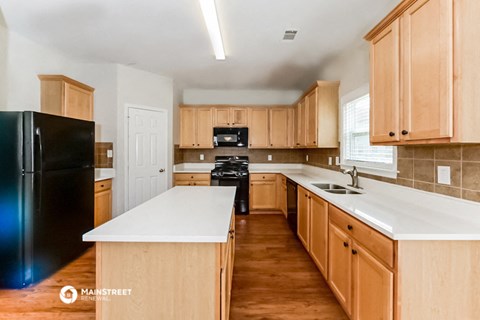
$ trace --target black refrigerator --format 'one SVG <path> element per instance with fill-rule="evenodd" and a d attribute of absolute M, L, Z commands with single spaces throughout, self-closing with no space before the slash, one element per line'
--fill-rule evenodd
<path fill-rule="evenodd" d="M 94 122 L 26 111 L 27 112 L 0 112 L 0 288 L 21 288 L 47 277 L 78 256 L 91 244 L 82 242 L 82 235 L 93 228 L 94 218 Z"/>

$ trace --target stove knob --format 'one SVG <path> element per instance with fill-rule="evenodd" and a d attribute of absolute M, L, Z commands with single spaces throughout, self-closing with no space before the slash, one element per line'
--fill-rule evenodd
<path fill-rule="evenodd" d="M 221 177 L 225 174 L 223 172 L 219 172 L 218 175 L 219 176 Z"/>
<path fill-rule="evenodd" d="M 235 172 L 235 176 L 237 177 L 240 177 L 241 175 L 241 173 L 239 172 Z"/>

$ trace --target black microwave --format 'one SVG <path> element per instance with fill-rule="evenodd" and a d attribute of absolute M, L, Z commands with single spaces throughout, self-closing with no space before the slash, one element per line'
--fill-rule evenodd
<path fill-rule="evenodd" d="M 248 128 L 214 128 L 214 147 L 248 147 Z"/>

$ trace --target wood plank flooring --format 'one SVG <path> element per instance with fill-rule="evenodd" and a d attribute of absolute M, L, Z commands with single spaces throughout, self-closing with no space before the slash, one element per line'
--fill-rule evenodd
<path fill-rule="evenodd" d="M 348 318 L 336 300 L 320 273 L 299 241 L 290 230 L 283 215 L 266 215 L 257 214 L 245 216 L 236 216 L 236 255 L 235 259 L 230 320 L 248 320 L 293 319 L 297 320 L 330 319 L 340 320 Z"/>
<path fill-rule="evenodd" d="M 39 283 L 20 290 L 10 290 L 0 289 L 0 320 L 22 319 L 49 320 L 63 319 L 74 320 L 91 320 L 95 319 L 95 301 L 84 301 L 80 300 L 80 291 L 78 300 L 72 304 L 64 304 L 59 298 L 59 293 L 61 288 L 66 285 L 71 285 L 79 290 L 82 288 L 95 288 L 95 252 L 94 248 L 90 248 L 83 255 L 66 266 L 50 277 Z"/>

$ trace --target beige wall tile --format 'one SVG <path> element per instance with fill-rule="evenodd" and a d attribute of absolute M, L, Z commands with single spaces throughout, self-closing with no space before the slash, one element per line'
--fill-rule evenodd
<path fill-rule="evenodd" d="M 430 192 L 434 192 L 434 184 L 432 183 L 427 183 L 418 181 L 414 181 L 414 188 L 417 189 Z"/>
<path fill-rule="evenodd" d="M 397 161 L 397 171 L 399 171 L 398 176 L 398 178 L 411 179 L 413 179 L 413 170 L 414 160 L 412 159 L 400 159 L 400 157 Z"/>
<path fill-rule="evenodd" d="M 463 161 L 480 161 L 480 144 L 476 144 L 478 145 L 464 145 L 462 149 L 463 149 L 463 152 L 462 157 Z"/>
<path fill-rule="evenodd" d="M 398 178 L 396 183 L 399 185 L 407 187 L 413 188 L 414 184 L 414 181 L 410 179 L 406 179 Z"/>
<path fill-rule="evenodd" d="M 454 197 L 461 198 L 462 190 L 459 188 L 451 187 L 443 185 L 440 185 L 436 184 L 435 187 L 435 193 L 437 193 L 445 195 Z"/>
<path fill-rule="evenodd" d="M 416 146 L 414 150 L 414 158 L 417 159 L 434 159 L 434 150 L 435 150 L 434 146 Z"/>
<path fill-rule="evenodd" d="M 397 157 L 400 158 L 413 158 L 414 156 L 414 147 L 410 146 L 401 146 L 397 147 Z"/>
<path fill-rule="evenodd" d="M 419 160 L 415 159 L 414 162 L 414 180 L 417 181 L 427 182 L 432 183 L 435 181 L 434 176 L 434 161 L 432 160 Z"/>
<path fill-rule="evenodd" d="M 462 198 L 468 200 L 479 202 L 480 202 L 480 191 L 475 191 L 463 189 L 462 192 Z"/>
<path fill-rule="evenodd" d="M 462 188 L 471 190 L 480 191 L 480 162 L 465 162 L 463 163 L 462 174 Z"/>
<path fill-rule="evenodd" d="M 435 159 L 438 160 L 461 160 L 462 156 L 462 147 L 458 145 L 459 146 L 436 146 L 435 149 Z"/>

